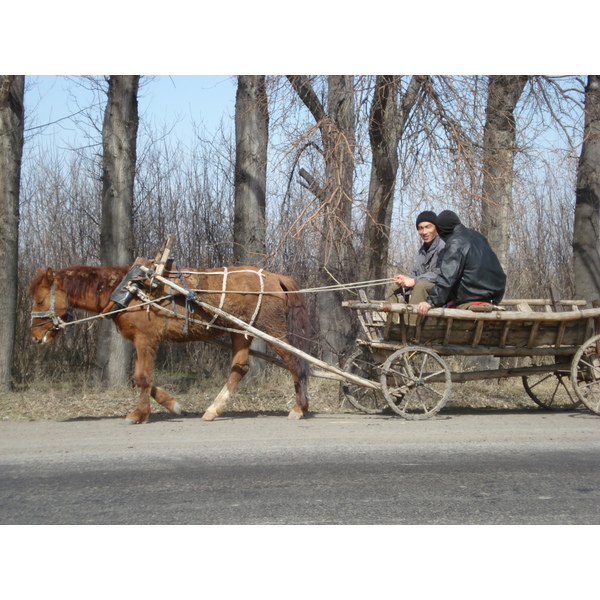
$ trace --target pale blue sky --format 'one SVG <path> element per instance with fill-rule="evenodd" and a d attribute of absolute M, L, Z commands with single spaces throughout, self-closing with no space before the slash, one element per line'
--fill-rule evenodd
<path fill-rule="evenodd" d="M 217 128 L 222 118 L 229 120 L 234 114 L 236 86 L 236 77 L 225 75 L 204 76 L 154 76 L 142 85 L 139 96 L 139 114 L 156 127 L 175 125 L 173 135 L 185 140 L 186 135 L 192 131 L 193 124 L 204 125 L 210 132 Z M 61 148 L 76 146 L 82 137 L 75 124 L 76 113 L 94 102 L 93 95 L 65 76 L 45 75 L 41 76 L 27 75 L 26 80 L 26 93 L 25 100 L 27 119 L 26 126 L 30 135 L 34 133 L 40 134 L 46 142 Z M 100 101 L 105 102 L 105 97 Z"/>

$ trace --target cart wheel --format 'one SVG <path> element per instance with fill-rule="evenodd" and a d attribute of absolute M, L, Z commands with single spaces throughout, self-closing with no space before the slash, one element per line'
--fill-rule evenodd
<path fill-rule="evenodd" d="M 574 392 L 570 382 L 569 371 L 567 367 L 551 372 L 528 375 L 521 378 L 526 392 L 535 403 L 546 410 L 559 411 L 565 411 L 572 410 L 581 404 L 581 401 Z"/>
<path fill-rule="evenodd" d="M 600 356 L 597 350 L 597 345 L 600 341 L 600 334 L 591 338 L 580 347 L 573 359 L 571 369 L 571 381 L 577 396 L 589 410 L 600 416 Z"/>
<path fill-rule="evenodd" d="M 438 413 L 448 400 L 451 389 L 451 374 L 444 360 L 432 350 L 421 347 L 407 347 L 394 352 L 383 365 L 380 379 L 383 393 L 390 407 L 399 415 L 410 420 L 419 420 L 429 418 Z"/>
<path fill-rule="evenodd" d="M 355 384 L 349 381 L 343 381 L 340 386 L 340 400 L 346 399 L 357 409 L 368 414 L 379 414 L 389 409 L 387 402 L 380 392 L 372 389 Z M 361 347 L 351 354 L 344 363 L 343 370 L 347 373 L 359 376 L 365 379 L 375 381 L 379 376 L 380 368 L 371 362 L 373 359 L 369 350 L 365 347 Z"/>

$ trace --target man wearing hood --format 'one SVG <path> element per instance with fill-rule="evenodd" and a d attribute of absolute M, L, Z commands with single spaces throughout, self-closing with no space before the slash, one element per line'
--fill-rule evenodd
<path fill-rule="evenodd" d="M 441 263 L 441 272 L 427 298 L 418 304 L 417 310 L 420 315 L 426 315 L 431 307 L 441 307 L 451 302 L 457 305 L 472 302 L 482 301 L 497 304 L 503 299 L 506 282 L 506 276 L 497 257 L 482 234 L 463 225 L 457 215 L 451 211 L 442 211 L 437 217 L 436 227 L 440 236 L 446 243 Z"/>
<path fill-rule="evenodd" d="M 394 277 L 395 282 L 405 290 L 410 290 L 410 303 L 417 304 L 427 298 L 440 272 L 440 256 L 445 244 L 439 235 L 436 226 L 437 215 L 432 211 L 423 211 L 418 216 L 416 220 L 417 231 L 423 242 L 418 252 L 416 261 L 410 276 L 400 274 Z M 396 295 L 404 290 L 396 290 Z M 404 301 L 403 292 L 400 301 Z M 395 301 L 392 296 L 388 299 Z"/>

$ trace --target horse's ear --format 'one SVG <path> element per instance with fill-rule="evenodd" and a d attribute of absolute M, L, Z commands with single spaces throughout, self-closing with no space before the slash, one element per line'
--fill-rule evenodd
<path fill-rule="evenodd" d="M 46 272 L 44 274 L 48 284 L 52 284 L 52 283 L 54 280 L 55 276 L 54 272 L 51 268 L 47 268 Z"/>

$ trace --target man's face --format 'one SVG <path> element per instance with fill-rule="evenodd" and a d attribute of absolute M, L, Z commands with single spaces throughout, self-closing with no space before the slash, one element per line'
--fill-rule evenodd
<path fill-rule="evenodd" d="M 430 244 L 434 240 L 437 235 L 437 230 L 434 224 L 429 222 L 423 221 L 417 226 L 418 233 L 422 239 L 426 244 Z"/>

